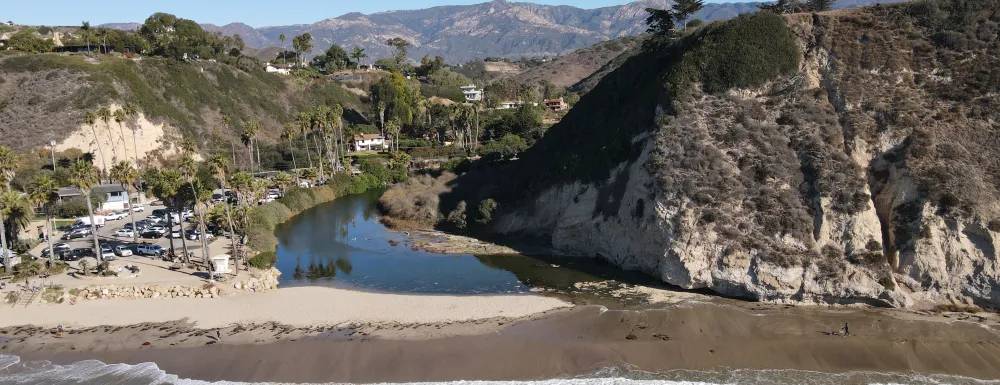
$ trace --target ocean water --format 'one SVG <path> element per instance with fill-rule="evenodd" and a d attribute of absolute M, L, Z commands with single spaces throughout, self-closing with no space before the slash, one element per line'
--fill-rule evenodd
<path fill-rule="evenodd" d="M 813 385 L 837 384 L 852 385 L 910 384 L 915 385 L 936 384 L 974 385 L 985 384 L 1000 384 L 1000 380 L 979 380 L 960 376 L 865 372 L 861 371 L 836 374 L 795 370 L 776 370 L 720 369 L 707 371 L 677 370 L 656 373 L 638 370 L 625 366 L 606 368 L 590 374 L 576 377 L 526 381 L 472 381 L 424 382 L 418 384 L 437 385 L 679 385 L 747 384 L 752 385 L 790 384 Z M 0 384 L 5 385 L 39 384 L 64 385 L 209 385 L 280 384 L 276 383 L 210 382 L 180 378 L 158 368 L 155 363 L 144 363 L 135 365 L 119 364 L 107 364 L 94 360 L 83 361 L 67 365 L 58 365 L 47 362 L 21 362 L 18 356 L 0 354 Z"/>

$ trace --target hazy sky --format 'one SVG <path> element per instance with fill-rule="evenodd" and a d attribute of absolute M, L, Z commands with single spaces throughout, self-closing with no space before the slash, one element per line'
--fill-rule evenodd
<path fill-rule="evenodd" d="M 352 12 L 372 13 L 389 10 L 428 8 L 433 6 L 483 3 L 487 0 L 370 0 L 366 1 L 350 0 L 280 0 L 265 1 L 259 0 L 113 0 L 80 1 L 59 0 L 0 0 L 0 20 L 29 25 L 78 25 L 85 20 L 94 25 L 112 22 L 141 22 L 154 12 L 167 12 L 202 23 L 225 24 L 232 22 L 243 22 L 255 27 L 273 25 L 306 24 Z M 533 0 L 534 4 L 571 5 L 583 8 L 595 8 L 625 3 L 629 0 Z"/>

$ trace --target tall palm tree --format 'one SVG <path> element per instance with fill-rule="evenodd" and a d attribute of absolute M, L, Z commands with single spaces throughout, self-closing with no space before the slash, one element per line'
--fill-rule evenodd
<path fill-rule="evenodd" d="M 282 49 L 285 50 L 285 42 L 287 38 L 286 35 L 283 34 L 279 34 L 279 39 L 282 43 Z M 283 52 L 282 54 L 284 54 Z"/>
<path fill-rule="evenodd" d="M 223 114 L 221 117 L 221 122 L 225 127 L 227 131 L 231 129 L 232 119 L 227 115 Z M 235 146 L 235 142 L 232 138 L 232 136 L 228 136 L 230 137 L 230 141 L 232 152 L 232 161 L 234 165 L 237 163 L 237 156 Z"/>
<path fill-rule="evenodd" d="M 208 162 L 213 174 L 220 184 L 220 188 L 224 191 L 226 190 L 226 182 L 228 170 L 228 165 L 224 158 L 220 156 L 213 156 Z M 235 228 L 233 221 L 229 202 L 223 203 L 228 224 L 231 234 L 231 246 L 236 269 L 238 276 L 239 266 L 239 260 L 236 255 L 237 251 Z"/>
<path fill-rule="evenodd" d="M 103 175 L 107 173 L 108 170 L 102 147 L 98 138 L 96 130 L 96 124 L 98 117 L 94 111 L 90 110 L 86 110 L 84 116 L 84 121 L 86 124 L 91 126 L 94 137 L 102 163 L 102 171 L 98 179 L 102 180 Z"/>
<path fill-rule="evenodd" d="M 83 34 L 86 41 L 88 55 L 91 55 L 90 42 L 90 35 L 91 27 L 89 21 L 83 21 L 80 30 L 83 30 L 82 35 Z"/>
<path fill-rule="evenodd" d="M 9 260 L 13 255 L 7 255 L 8 245 L 6 239 L 8 230 L 13 234 L 17 233 L 22 229 L 29 225 L 32 213 L 32 209 L 25 196 L 18 192 L 14 191 L 5 191 L 0 194 L 0 258 L 4 264 L 5 268 L 5 272 L 9 272 L 12 266 L 9 265 Z M 7 224 L 13 227 L 8 229 Z"/>
<path fill-rule="evenodd" d="M 198 207 L 199 192 L 195 187 L 195 179 L 198 167 L 196 162 L 188 154 L 180 162 L 178 169 L 182 177 L 187 183 L 190 189 L 196 212 L 199 217 L 199 228 L 202 240 L 204 239 L 205 230 L 204 227 L 204 219 L 202 214 Z M 206 245 L 202 241 L 203 247 L 202 253 L 203 255 L 203 263 L 207 266 L 209 259 Z M 180 233 L 185 250 L 185 254 L 187 254 L 186 237 L 183 230 L 183 225 L 182 223 Z"/>
<path fill-rule="evenodd" d="M 58 187 L 57 183 L 51 176 L 42 174 L 38 176 L 31 184 L 28 189 L 27 194 L 28 200 L 36 206 L 42 207 L 45 214 L 46 222 L 45 236 L 51 257 L 53 256 L 52 239 L 51 208 L 58 198 L 56 191 Z"/>
<path fill-rule="evenodd" d="M 364 53 L 365 49 L 357 46 L 355 46 L 351 55 L 351 58 L 355 59 L 356 63 L 358 63 L 358 68 L 360 68 L 361 62 L 362 64 L 361 59 L 368 57 L 368 55 Z"/>
<path fill-rule="evenodd" d="M 257 201 L 254 197 L 254 182 L 255 180 L 251 174 L 247 172 L 242 171 L 234 174 L 230 177 L 229 184 L 237 198 L 237 203 L 241 206 L 240 213 L 242 213 L 242 223 L 249 224 L 248 213 L 249 215 L 249 208 L 253 206 Z M 242 240 L 241 244 L 245 244 L 246 238 L 246 228 L 243 227 L 244 233 L 241 238 Z M 235 227 L 231 227 L 235 237 Z M 240 257 L 243 257 L 242 252 Z"/>
<path fill-rule="evenodd" d="M 114 121 L 119 125 L 121 142 L 123 146 L 124 152 L 124 158 L 128 160 L 128 151 L 126 141 L 124 134 L 123 124 L 127 117 L 123 109 L 118 109 L 114 111 L 113 115 Z"/>
<path fill-rule="evenodd" d="M 394 119 L 390 119 L 390 121 L 386 123 L 386 130 L 390 135 L 392 137 L 392 141 L 390 146 L 389 151 L 394 151 L 393 148 L 396 144 L 398 142 L 397 135 L 400 129 L 400 124 L 398 120 Z"/>
<path fill-rule="evenodd" d="M 315 132 L 320 136 L 323 142 L 323 146 L 319 148 L 319 144 L 317 143 L 320 159 L 319 158 L 320 180 L 327 178 L 324 172 L 324 165 L 323 158 L 325 157 L 332 162 L 329 151 L 325 130 L 330 111 L 329 107 L 321 104 L 313 115 L 313 120 Z M 314 142 L 316 137 L 314 135 Z"/>
<path fill-rule="evenodd" d="M 293 164 L 293 170 L 297 169 L 297 165 L 294 154 L 294 147 L 292 141 L 295 137 L 296 133 L 294 128 L 291 123 L 286 123 L 283 128 L 281 135 L 281 139 L 288 141 L 289 152 L 291 156 Z"/>
<path fill-rule="evenodd" d="M 106 126 L 109 139 L 109 143 L 112 147 L 113 157 L 113 162 L 117 161 L 117 153 L 116 146 L 114 146 L 114 142 L 113 137 L 110 132 L 110 122 L 112 118 L 113 114 L 108 107 L 102 107 L 98 109 L 97 114 L 101 121 L 103 121 Z"/>
<path fill-rule="evenodd" d="M 480 136 L 479 131 L 480 124 L 479 124 L 481 104 L 479 101 L 475 101 L 472 106 L 474 114 L 475 122 L 474 147 L 477 149 L 479 148 L 479 144 Z"/>
<path fill-rule="evenodd" d="M 307 112 L 300 112 L 296 120 L 300 131 L 300 134 L 304 136 L 305 140 L 305 146 L 307 154 L 307 159 L 309 163 L 309 168 L 314 168 L 313 163 L 311 158 L 309 145 L 308 138 L 309 130 L 311 130 L 311 123 L 312 119 L 310 114 Z"/>
<path fill-rule="evenodd" d="M 335 169 L 339 172 L 343 170 L 342 159 L 344 158 L 343 149 L 344 140 L 343 133 L 343 121 L 342 119 L 344 111 L 343 107 L 339 104 L 335 104 L 331 109 L 331 117 L 336 127 L 336 133 L 335 131 L 336 138 L 333 140 L 336 142 L 334 150 L 334 155 L 336 159 Z"/>
<path fill-rule="evenodd" d="M 126 160 L 117 162 L 112 168 L 110 175 L 111 179 L 120 183 L 122 187 L 126 190 L 127 199 L 129 203 L 130 220 L 131 220 L 133 232 L 133 242 L 138 242 L 138 228 L 136 227 L 135 212 L 131 206 L 131 194 L 136 182 L 138 179 L 138 175 L 137 170 Z"/>
<path fill-rule="evenodd" d="M 5 146 L 0 146 L 0 179 L 4 184 L 7 191 L 11 190 L 11 183 L 15 176 L 16 170 L 19 165 L 18 155 L 9 148 Z"/>
<path fill-rule="evenodd" d="M 170 212 L 167 216 L 167 227 L 169 231 L 172 231 L 174 225 L 173 220 L 175 211 L 179 215 L 182 210 L 178 210 L 179 202 L 182 202 L 181 196 L 181 192 L 184 182 L 180 173 L 175 170 L 158 170 L 152 169 L 151 174 L 155 176 L 150 178 L 152 194 L 164 202 L 167 206 Z M 169 237 L 169 242 L 171 254 L 176 255 L 176 251 L 173 237 Z M 185 258 L 187 257 L 185 252 Z"/>
<path fill-rule="evenodd" d="M 93 165 L 82 160 L 78 160 L 70 166 L 69 179 L 70 184 L 78 189 L 85 199 L 89 217 L 95 253 L 99 262 L 103 262 L 103 257 L 101 256 L 94 217 L 92 202 L 90 198 L 91 189 L 97 184 L 99 180 L 97 170 Z"/>
<path fill-rule="evenodd" d="M 250 162 L 249 171 L 254 172 L 253 146 L 255 137 L 259 131 L 259 124 L 257 121 L 251 120 L 246 122 L 245 120 L 243 129 L 241 133 L 241 141 L 247 148 Z"/>
<path fill-rule="evenodd" d="M 129 118 L 137 116 L 138 110 L 135 104 L 131 102 L 126 102 L 123 106 L 121 110 L 124 115 L 126 119 L 123 119 L 123 121 Z M 137 129 L 136 126 L 132 126 L 131 128 L 133 140 L 133 148 L 135 164 L 136 169 L 139 170 L 140 166 L 138 158 L 137 137 L 136 133 Z"/>

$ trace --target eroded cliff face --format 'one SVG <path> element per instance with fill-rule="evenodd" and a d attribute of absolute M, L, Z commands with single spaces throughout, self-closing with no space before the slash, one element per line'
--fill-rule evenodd
<path fill-rule="evenodd" d="M 557 184 L 514 208 L 507 207 L 493 223 L 493 232 L 551 237 L 552 246 L 569 254 L 603 258 L 625 269 L 639 270 L 686 289 L 707 288 L 726 295 L 766 300 L 924 307 L 955 301 L 1000 308 L 1000 271 L 996 251 L 1000 244 L 1000 161 L 1000 129 L 997 124 L 1000 62 L 996 58 L 999 13 L 997 3 L 985 1 L 979 11 L 960 15 L 944 1 L 930 10 L 921 5 L 879 7 L 817 15 L 791 15 L 787 19 L 802 52 L 800 69 L 762 87 L 711 94 L 694 88 L 667 112 L 658 106 L 656 124 L 631 140 L 643 149 L 635 160 L 621 163 L 604 182 Z M 971 25 L 942 30 L 941 23 L 960 20 Z"/>

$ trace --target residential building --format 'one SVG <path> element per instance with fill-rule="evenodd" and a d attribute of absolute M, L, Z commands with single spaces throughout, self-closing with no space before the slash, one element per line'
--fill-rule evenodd
<path fill-rule="evenodd" d="M 378 134 L 359 134 L 351 138 L 351 151 L 358 151 L 381 150 L 385 148 L 386 142 L 384 137 Z"/>
<path fill-rule="evenodd" d="M 532 106 L 538 106 L 538 103 L 527 103 L 520 101 L 502 101 L 496 109 L 512 109 L 521 107 L 523 105 L 529 104 Z"/>
<path fill-rule="evenodd" d="M 99 185 L 92 188 L 92 194 L 103 194 L 104 202 L 100 207 L 94 207 L 95 212 L 118 211 L 124 210 L 130 206 L 128 193 L 120 184 L 108 184 L 104 185 Z M 60 200 L 65 199 L 82 196 L 82 192 L 72 186 L 67 188 L 60 188 L 57 192 Z"/>
<path fill-rule="evenodd" d="M 6 47 L 9 40 L 12 36 L 13 34 L 9 32 L 5 33 L 0 34 L 0 47 Z"/>
<path fill-rule="evenodd" d="M 552 111 L 560 111 L 564 110 L 569 107 L 565 102 L 563 98 L 559 98 L 555 99 L 548 99 L 544 100 L 545 106 Z"/>
<path fill-rule="evenodd" d="M 292 65 L 288 64 L 275 64 L 268 62 L 265 67 L 265 71 L 269 73 L 275 73 L 283 75 L 287 75 L 291 74 Z"/>
<path fill-rule="evenodd" d="M 467 102 L 477 102 L 482 101 L 483 97 L 483 91 L 478 89 L 477 89 L 475 85 L 470 85 L 468 86 L 464 86 L 460 87 L 461 91 L 465 96 Z"/>

